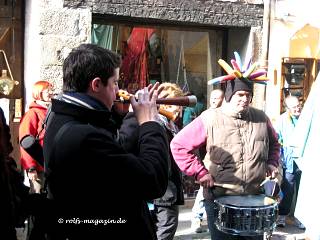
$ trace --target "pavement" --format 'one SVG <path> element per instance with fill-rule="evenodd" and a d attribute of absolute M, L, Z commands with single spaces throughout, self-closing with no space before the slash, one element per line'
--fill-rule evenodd
<path fill-rule="evenodd" d="M 205 220 L 203 227 L 208 231 L 201 233 L 196 233 L 191 230 L 191 222 L 192 214 L 191 209 L 194 203 L 194 199 L 186 199 L 186 205 L 180 206 L 179 219 L 178 228 L 175 235 L 174 240 L 211 240 L 210 235 L 207 227 L 207 223 Z M 304 230 L 301 230 L 294 226 L 289 218 L 285 227 L 283 228 L 276 228 L 272 235 L 271 240 L 304 240 L 305 238 Z M 17 229 L 18 240 L 26 240 L 26 229 L 22 229 Z"/>
<path fill-rule="evenodd" d="M 191 229 L 191 221 L 192 213 L 191 211 L 192 205 L 187 201 L 186 205 L 180 207 L 179 219 L 178 228 L 175 235 L 174 240 L 199 240 L 197 239 L 211 240 L 210 235 L 207 229 L 206 220 L 204 226 L 207 231 L 202 233 L 194 233 Z M 285 227 L 283 228 L 276 228 L 272 235 L 271 240 L 304 240 L 305 238 L 304 230 L 301 230 L 294 226 L 292 221 L 289 218 Z"/>

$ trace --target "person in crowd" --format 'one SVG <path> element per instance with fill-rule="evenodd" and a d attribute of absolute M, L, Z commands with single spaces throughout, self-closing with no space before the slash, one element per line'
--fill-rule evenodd
<path fill-rule="evenodd" d="M 299 99 L 295 96 L 290 95 L 285 98 L 284 104 L 286 108 L 286 112 L 282 113 L 276 123 L 275 127 L 278 134 L 279 141 L 281 145 L 281 156 L 283 172 L 283 180 L 281 184 L 281 189 L 283 194 L 283 198 L 279 205 L 279 216 L 277 222 L 277 227 L 285 227 L 286 223 L 286 216 L 291 215 L 294 223 L 297 227 L 301 229 L 305 229 L 305 227 L 298 219 L 294 217 L 295 206 L 298 193 L 301 175 L 301 171 L 295 161 L 295 157 L 293 153 L 293 148 L 290 146 L 292 134 L 297 123 L 302 109 Z"/>
<path fill-rule="evenodd" d="M 29 109 L 23 116 L 20 122 L 19 129 L 19 142 L 24 136 L 31 135 L 35 137 L 38 137 L 40 145 L 43 146 L 44 133 L 45 133 L 43 126 L 47 111 L 49 106 L 51 102 L 52 92 L 52 84 L 47 81 L 38 81 L 33 84 L 32 93 L 32 101 L 30 104 Z M 39 193 L 43 187 L 44 181 L 44 170 L 40 163 L 26 152 L 21 146 L 20 148 L 22 169 L 26 171 L 27 181 L 26 185 L 30 186 L 30 193 Z"/>
<path fill-rule="evenodd" d="M 38 138 L 41 146 L 43 146 L 44 133 L 45 133 L 43 126 L 47 111 L 49 106 L 51 102 L 52 92 L 52 84 L 47 81 L 42 80 L 34 83 L 32 89 L 32 101 L 30 104 L 29 109 L 23 116 L 20 122 L 19 129 L 19 142 L 26 136 L 30 135 Z M 37 193 L 35 194 L 40 194 L 44 186 L 44 172 L 43 163 L 39 162 L 39 159 L 36 159 L 32 156 L 24 149 L 20 145 L 20 157 L 21 165 L 25 175 L 25 185 L 30 187 L 30 194 Z M 44 233 L 35 216 L 30 215 L 28 219 L 28 226 L 27 239 L 31 240 L 36 239 L 44 239 Z"/>
<path fill-rule="evenodd" d="M 195 177 L 200 184 L 204 188 L 205 206 L 210 234 L 212 239 L 216 240 L 229 239 L 248 239 L 243 236 L 235 236 L 218 230 L 214 223 L 214 199 L 220 196 L 227 195 L 248 195 L 260 193 L 259 185 L 264 181 L 266 174 L 274 176 L 277 174 L 277 168 L 279 163 L 280 145 L 278 142 L 277 135 L 269 119 L 264 112 L 249 106 L 252 99 L 253 91 L 253 84 L 250 78 L 246 78 L 241 75 L 241 77 L 236 77 L 224 83 L 225 95 L 225 100 L 220 108 L 210 108 L 185 127 L 175 136 L 171 142 L 171 149 L 173 156 L 181 170 L 187 174 Z M 206 153 L 203 163 L 193 151 L 206 144 Z M 232 190 L 225 188 L 215 186 L 215 183 L 226 183 L 233 184 L 234 188 Z M 263 239 L 263 234 L 251 237 L 247 237 L 250 239 Z"/>
<path fill-rule="evenodd" d="M 217 108 L 221 106 L 223 101 L 224 96 L 224 92 L 220 89 L 215 89 L 211 91 L 210 96 L 210 100 L 209 98 L 210 104 L 210 108 Z"/>
<path fill-rule="evenodd" d="M 203 110 L 205 110 L 204 99 L 204 98 L 203 94 L 201 94 L 197 96 L 197 102 L 195 106 L 191 107 L 192 106 L 184 107 L 183 110 L 182 119 L 182 123 L 181 127 L 183 127 L 187 125 L 191 122 L 198 116 L 200 115 Z M 200 192 L 196 190 L 196 185 L 195 181 L 192 177 L 187 175 L 183 173 L 183 179 L 184 191 L 186 195 L 196 194 L 197 196 L 201 196 L 197 193 Z M 192 221 L 191 228 L 193 229 L 198 228 L 196 227 L 200 225 L 199 218 L 197 217 L 196 216 L 195 221 Z M 193 95 L 193 92 L 189 92 L 185 95 Z M 198 210 L 201 212 L 203 210 L 202 208 Z M 198 229 L 201 230 L 201 228 Z"/>
<path fill-rule="evenodd" d="M 310 92 L 303 106 L 302 112 L 291 136 L 292 143 L 290 144 L 294 149 L 295 160 L 302 172 L 300 185 L 299 186 L 299 195 L 298 193 L 295 212 L 295 216 L 305 225 L 306 229 L 304 235 L 306 236 L 305 240 L 320 240 L 320 232 L 318 220 L 318 217 L 320 213 L 320 208 L 318 206 L 320 199 L 319 194 L 316 193 L 319 180 L 319 173 L 320 163 L 318 160 L 320 157 L 320 153 L 318 143 L 320 128 L 320 107 L 318 103 L 319 101 L 320 85 L 320 74 L 318 74 L 317 78 L 313 84 Z"/>
<path fill-rule="evenodd" d="M 202 95 L 201 94 L 199 98 L 199 95 L 197 98 L 197 102 L 195 106 L 193 107 L 185 107 L 183 111 L 182 118 L 182 125 L 183 127 L 190 123 L 193 120 L 198 116 L 201 114 L 201 113 L 205 108 L 203 101 L 204 100 L 204 96 Z M 190 93 L 186 95 L 193 95 L 191 91 Z"/>
<path fill-rule="evenodd" d="M 158 240 L 171 240 L 173 239 L 178 226 L 179 205 L 184 205 L 184 199 L 181 173 L 173 158 L 171 152 L 168 159 L 169 165 L 169 180 L 167 189 L 164 195 L 159 198 L 149 201 L 149 208 L 153 216 L 155 226 Z M 119 132 L 121 141 L 122 144 L 127 151 L 137 154 L 137 146 L 139 133 L 138 128 L 138 124 L 134 115 L 129 113 L 125 118 Z M 168 142 L 170 142 L 173 137 L 179 130 L 175 123 L 178 119 L 182 110 L 181 106 L 160 104 L 160 107 L 159 122 L 166 131 Z M 162 83 L 159 87 L 160 92 L 159 94 L 159 98 L 171 98 L 184 96 L 183 92 L 179 86 L 173 83 Z"/>
<path fill-rule="evenodd" d="M 137 155 L 127 152 L 119 142 L 118 127 L 120 123 L 115 120 L 112 108 L 118 91 L 119 68 L 121 64 L 121 57 L 112 51 L 90 44 L 83 44 L 72 50 L 63 63 L 63 94 L 57 99 L 52 100 L 52 111 L 48 119 L 44 143 L 45 170 L 47 181 L 48 197 L 51 201 L 52 209 L 49 213 L 48 234 L 52 239 L 103 239 L 109 236 L 116 236 L 120 239 L 157 239 L 146 201 L 160 197 L 165 193 L 168 183 L 168 164 L 167 159 L 169 148 L 165 131 L 157 121 L 158 113 L 156 103 L 158 82 L 151 90 L 144 88 L 142 92 L 138 94 L 138 100 L 131 96 L 130 100 L 135 116 L 139 124 L 139 133 L 137 147 Z"/>
<path fill-rule="evenodd" d="M 192 209 L 193 217 L 191 221 L 191 228 L 194 232 L 199 233 L 206 231 L 206 230 L 203 226 L 203 221 L 205 217 L 204 197 L 203 196 L 203 188 L 201 185 L 197 193 L 194 204 Z M 214 109 L 219 107 L 222 105 L 224 94 L 222 90 L 220 89 L 215 89 L 211 91 L 210 96 L 210 108 Z"/>
<path fill-rule="evenodd" d="M 15 208 L 14 204 L 15 195 L 13 191 L 10 170 L 11 165 L 9 155 L 13 149 L 10 139 L 11 136 L 9 126 L 7 125 L 5 117 L 2 108 L 0 108 L 0 192 L 0 226 L 1 224 L 0 231 L 1 236 L 9 240 L 17 240 L 16 232 L 15 228 L 16 224 L 15 219 Z"/>
<path fill-rule="evenodd" d="M 169 160 L 169 180 L 167 189 L 165 193 L 162 197 L 153 200 L 154 209 L 153 211 L 156 227 L 157 236 L 158 240 L 171 240 L 173 239 L 178 226 L 179 206 L 184 204 L 184 196 L 182 182 L 182 175 L 179 168 L 175 162 L 170 151 Z M 167 112 L 172 113 L 168 116 L 159 114 L 159 123 L 163 126 L 166 131 L 167 135 L 167 139 L 169 143 L 176 134 L 178 133 L 179 129 L 175 123 L 182 110 L 182 107 L 174 105 L 163 105 L 163 104 L 158 107 Z M 171 83 L 163 83 L 158 87 L 163 90 L 159 93 L 159 98 L 164 97 L 168 98 L 184 96 L 184 93 L 178 85 Z"/>

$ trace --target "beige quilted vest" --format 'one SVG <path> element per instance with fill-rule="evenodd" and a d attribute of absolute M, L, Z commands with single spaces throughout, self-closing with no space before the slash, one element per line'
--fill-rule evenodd
<path fill-rule="evenodd" d="M 246 113 L 241 116 L 234 114 L 228 114 L 223 107 L 216 109 L 209 109 L 200 114 L 205 125 L 207 136 L 207 143 L 206 148 L 207 152 L 204 160 L 204 164 L 214 178 L 216 183 L 226 183 L 238 185 L 235 190 L 227 190 L 224 194 L 232 195 L 235 194 L 254 194 L 258 193 L 260 184 L 265 178 L 269 146 L 269 140 L 267 128 L 267 118 L 264 112 L 250 107 Z"/>

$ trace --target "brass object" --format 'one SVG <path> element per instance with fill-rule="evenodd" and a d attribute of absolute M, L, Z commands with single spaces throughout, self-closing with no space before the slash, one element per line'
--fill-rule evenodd
<path fill-rule="evenodd" d="M 5 62 L 6 62 L 7 70 L 6 69 L 2 69 L 2 73 L 0 79 L 0 93 L 1 93 L 7 96 L 11 93 L 14 87 L 15 86 L 19 84 L 19 82 L 14 80 L 12 74 L 11 69 L 8 62 L 6 55 L 4 50 L 0 50 L 0 51 L 3 55 Z M 9 76 L 8 77 L 7 71 L 9 72 Z"/>

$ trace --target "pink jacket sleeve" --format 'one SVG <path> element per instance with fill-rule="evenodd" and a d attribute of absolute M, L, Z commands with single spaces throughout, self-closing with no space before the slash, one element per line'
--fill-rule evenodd
<path fill-rule="evenodd" d="M 270 164 L 275 165 L 273 166 L 278 167 L 279 163 L 280 155 L 280 148 L 281 148 L 280 144 L 278 140 L 278 135 L 272 125 L 271 121 L 268 118 L 267 125 L 269 137 L 269 148 L 268 159 L 267 163 Z"/>
<path fill-rule="evenodd" d="M 194 176 L 198 181 L 202 177 L 208 173 L 208 171 L 203 164 L 200 158 L 193 152 L 206 143 L 206 139 L 207 137 L 205 127 L 200 117 L 198 117 L 180 131 L 173 139 L 170 144 L 172 154 L 175 160 L 181 171 L 190 176 Z"/>

